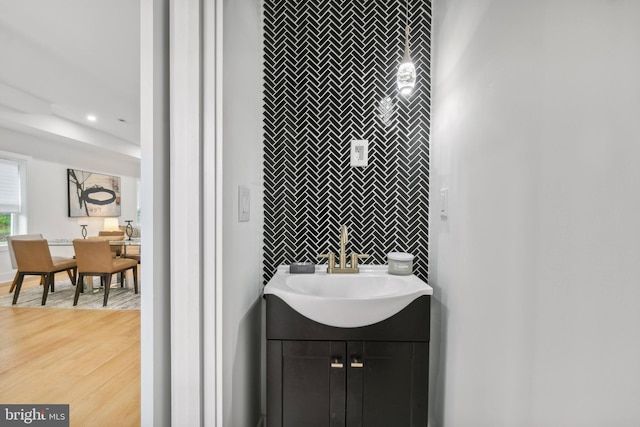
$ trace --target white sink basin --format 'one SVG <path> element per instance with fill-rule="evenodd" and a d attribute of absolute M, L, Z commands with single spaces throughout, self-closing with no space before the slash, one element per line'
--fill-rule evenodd
<path fill-rule="evenodd" d="M 264 294 L 272 294 L 277 296 L 299 313 L 312 320 L 326 325 L 338 327 L 361 327 L 379 322 L 392 316 L 400 311 L 421 295 L 432 295 L 433 289 L 415 275 L 407 276 L 388 275 L 386 265 L 376 266 L 365 265 L 360 267 L 360 274 L 326 274 L 326 266 L 318 266 L 315 274 L 288 274 L 288 266 L 279 266 L 277 272 L 264 288 Z"/>

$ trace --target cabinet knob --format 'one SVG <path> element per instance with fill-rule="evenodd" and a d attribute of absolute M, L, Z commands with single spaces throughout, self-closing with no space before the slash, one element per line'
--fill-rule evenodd
<path fill-rule="evenodd" d="M 352 357 L 351 364 L 349 365 L 353 368 L 363 368 L 364 366 L 364 364 L 362 360 L 358 357 Z"/>
<path fill-rule="evenodd" d="M 341 363 L 341 359 L 337 357 L 334 357 L 333 359 L 332 357 L 331 368 L 342 368 L 344 367 L 342 361 Z"/>

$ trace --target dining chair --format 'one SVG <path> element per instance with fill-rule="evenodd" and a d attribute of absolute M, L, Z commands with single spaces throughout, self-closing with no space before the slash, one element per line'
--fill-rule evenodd
<path fill-rule="evenodd" d="M 24 277 L 28 275 L 38 275 L 44 278 L 44 287 L 42 301 L 41 305 L 45 305 L 49 290 L 54 291 L 55 274 L 66 270 L 71 280 L 72 284 L 76 285 L 77 267 L 76 260 L 69 258 L 52 257 L 49 248 L 47 240 L 43 239 L 26 240 L 14 239 L 12 245 L 18 268 L 13 304 L 17 303 Z"/>
<path fill-rule="evenodd" d="M 139 265 L 141 261 L 141 255 L 140 246 L 135 246 L 131 245 L 125 250 L 125 254 L 123 256 L 126 258 L 136 260 Z"/>
<path fill-rule="evenodd" d="M 103 230 L 98 232 L 98 237 L 106 238 L 107 240 L 112 241 L 124 240 L 125 232 L 123 231 L 113 231 Z M 120 257 L 122 253 L 123 249 L 123 245 L 111 245 L 111 249 L 112 255 L 116 257 Z"/>
<path fill-rule="evenodd" d="M 12 241 L 15 240 L 30 240 L 41 239 L 43 238 L 42 234 L 25 234 L 23 235 L 15 235 L 7 237 L 7 245 L 11 263 L 12 268 L 16 271 L 13 281 L 10 288 L 9 293 L 13 292 L 15 288 L 17 282 L 18 276 L 18 268 L 16 258 L 13 250 Z"/>
<path fill-rule="evenodd" d="M 15 288 L 17 282 L 18 276 L 18 267 L 12 244 L 11 242 L 15 240 L 34 240 L 43 239 L 43 235 L 40 233 L 35 233 L 29 234 L 7 236 L 7 245 L 11 263 L 12 268 L 16 270 L 16 274 L 15 275 L 11 286 L 8 293 L 12 293 Z M 63 260 L 68 259 L 63 257 L 55 257 L 55 256 L 51 258 L 55 261 L 56 260 Z M 67 270 L 70 279 L 73 284 L 73 279 L 71 274 L 71 270 Z M 44 277 L 41 277 L 41 285 L 44 285 Z"/>
<path fill-rule="evenodd" d="M 121 287 L 124 282 L 124 276 L 127 270 L 132 269 L 133 273 L 134 287 L 135 293 L 138 294 L 137 261 L 124 258 L 113 258 L 109 242 L 105 240 L 75 239 L 73 243 L 76 258 L 78 267 L 78 285 L 76 289 L 73 306 L 77 305 L 80 293 L 84 291 L 84 278 L 88 276 L 99 276 L 104 289 L 104 297 L 103 306 L 107 306 L 108 299 L 112 276 L 116 273 L 120 273 L 120 279 Z"/>

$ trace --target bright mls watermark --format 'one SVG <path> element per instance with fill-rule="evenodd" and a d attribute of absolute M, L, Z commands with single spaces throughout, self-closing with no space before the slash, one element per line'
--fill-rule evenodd
<path fill-rule="evenodd" d="M 69 404 L 63 404 L 35 405 L 9 404 L 0 404 L 0 427 L 19 426 L 26 426 L 24 425 L 43 427 L 69 427 Z"/>

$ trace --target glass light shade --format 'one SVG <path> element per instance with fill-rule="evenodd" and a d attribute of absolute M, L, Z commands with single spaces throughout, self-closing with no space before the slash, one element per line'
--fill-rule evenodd
<path fill-rule="evenodd" d="M 412 61 L 407 61 L 401 63 L 398 70 L 397 77 L 397 86 L 399 91 L 402 96 L 408 97 L 412 92 L 415 86 L 416 78 L 416 70 L 414 65 Z"/>

